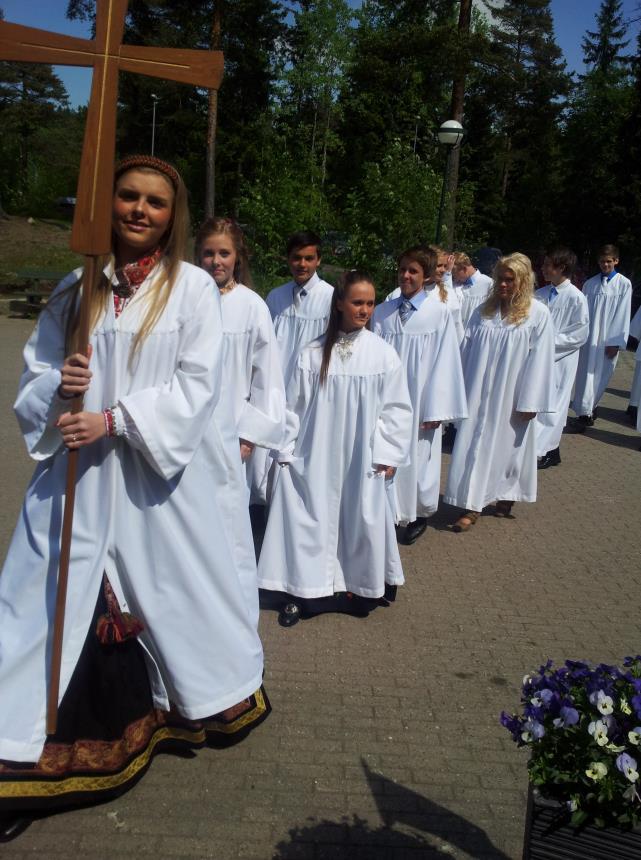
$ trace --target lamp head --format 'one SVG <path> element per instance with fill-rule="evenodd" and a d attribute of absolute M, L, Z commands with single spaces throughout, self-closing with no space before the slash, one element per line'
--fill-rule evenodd
<path fill-rule="evenodd" d="M 450 146 L 455 146 L 460 143 L 464 135 L 464 130 L 462 124 L 455 120 L 449 120 L 442 123 L 437 134 L 439 142 L 442 144 Z"/>

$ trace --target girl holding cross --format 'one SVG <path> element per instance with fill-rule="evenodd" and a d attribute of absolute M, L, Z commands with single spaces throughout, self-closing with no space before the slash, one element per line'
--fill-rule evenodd
<path fill-rule="evenodd" d="M 134 784 L 159 749 L 240 737 L 265 717 L 270 708 L 261 686 L 264 659 L 256 627 L 257 608 L 256 575 L 241 463 L 230 404 L 223 383 L 220 299 L 207 273 L 183 262 L 188 228 L 187 193 L 174 167 L 153 157 L 133 156 L 117 167 L 112 207 L 113 253 L 92 296 L 89 358 L 82 354 L 76 340 L 79 272 L 74 272 L 58 286 L 25 349 L 25 367 L 15 408 L 29 453 L 38 462 L 0 581 L 0 813 L 5 839 L 16 833 L 16 815 L 116 796 Z M 68 449 L 79 452 L 57 732 L 47 738 L 44 719 L 61 507 Z M 83 412 L 71 413 L 70 400 L 83 395 Z"/>

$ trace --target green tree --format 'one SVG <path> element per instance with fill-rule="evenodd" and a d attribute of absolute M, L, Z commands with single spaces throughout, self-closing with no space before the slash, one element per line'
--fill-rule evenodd
<path fill-rule="evenodd" d="M 68 115 L 68 100 L 66 91 L 61 81 L 50 66 L 45 64 L 0 62 L 0 124 L 2 131 L 0 138 L 0 196 L 10 208 L 21 208 L 27 205 L 47 205 L 47 200 L 34 191 L 43 178 L 51 179 L 51 162 L 48 151 L 47 129 L 59 127 L 61 117 Z"/>
<path fill-rule="evenodd" d="M 562 209 L 560 221 L 563 234 L 586 262 L 593 257 L 597 247 L 607 241 L 619 242 L 625 229 L 627 215 L 620 190 L 622 163 L 629 167 L 629 159 L 621 147 L 621 133 L 630 113 L 632 93 L 626 59 L 622 52 L 627 44 L 619 36 L 622 24 L 621 16 L 612 20 L 605 17 L 607 11 L 617 11 L 609 0 L 605 0 L 597 17 L 597 31 L 588 33 L 586 56 L 586 63 L 591 57 L 593 65 L 577 84 L 570 104 L 563 144 L 564 168 L 563 196 L 570 204 Z M 611 35 L 616 52 L 608 51 L 605 58 L 599 47 L 605 45 Z"/>
<path fill-rule="evenodd" d="M 500 193 L 499 219 L 494 221 L 495 232 L 490 232 L 490 241 L 506 248 L 534 251 L 551 240 L 555 231 L 556 190 L 559 180 L 560 158 L 559 154 L 560 120 L 571 82 L 555 40 L 549 0 L 506 0 L 502 5 L 489 3 L 493 17 L 489 27 L 489 52 L 480 58 L 474 88 L 486 106 L 478 113 L 490 121 L 496 146 L 495 155 L 486 154 L 494 166 L 494 181 Z M 487 190 L 487 185 L 478 183 L 478 187 Z"/>
<path fill-rule="evenodd" d="M 624 37 L 626 33 L 626 27 L 623 17 L 622 0 L 603 0 L 599 12 L 596 17 L 597 27 L 596 31 L 588 31 L 581 42 L 586 65 L 602 73 L 609 73 L 614 69 L 619 69 L 627 58 L 622 53 L 629 43 Z"/>

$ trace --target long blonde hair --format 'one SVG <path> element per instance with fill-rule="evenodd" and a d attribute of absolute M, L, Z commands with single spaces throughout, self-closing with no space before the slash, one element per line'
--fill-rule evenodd
<path fill-rule="evenodd" d="M 440 301 L 444 303 L 448 302 L 448 294 L 442 276 L 436 276 L 436 268 L 438 264 L 438 258 L 447 255 L 447 252 L 439 246 L 432 244 L 425 246 L 425 249 L 435 256 L 433 271 L 429 274 L 435 278 L 434 282 L 438 288 Z"/>
<path fill-rule="evenodd" d="M 498 259 L 493 271 L 493 288 L 488 298 L 481 307 L 481 315 L 485 317 L 494 317 L 501 304 L 499 292 L 499 284 L 502 272 L 508 270 L 513 273 L 515 281 L 515 288 L 511 298 L 507 316 L 509 323 L 517 325 L 524 321 L 528 316 L 534 294 L 535 278 L 530 259 L 522 253 L 516 252 Z"/>
<path fill-rule="evenodd" d="M 130 171 L 161 175 L 171 186 L 174 193 L 172 217 L 168 229 L 160 241 L 162 252 L 158 273 L 149 289 L 142 298 L 148 306 L 142 323 L 133 340 L 130 359 L 134 357 L 156 324 L 167 306 L 181 263 L 186 258 L 187 242 L 190 230 L 190 223 L 186 188 L 180 176 L 174 168 L 162 161 L 145 156 L 131 156 L 116 167 L 114 186 L 120 177 Z M 110 257 L 102 258 L 96 268 L 96 279 L 91 294 L 89 313 L 89 333 L 93 330 L 104 313 L 112 296 L 111 282 L 102 271 L 109 260 L 115 269 L 115 257 L 113 251 Z M 67 354 L 84 350 L 87 345 L 78 343 L 79 331 L 79 300 L 81 279 L 59 295 L 60 299 L 66 302 L 63 313 L 66 318 L 66 346 Z M 115 245 L 112 235 L 112 249 Z"/>

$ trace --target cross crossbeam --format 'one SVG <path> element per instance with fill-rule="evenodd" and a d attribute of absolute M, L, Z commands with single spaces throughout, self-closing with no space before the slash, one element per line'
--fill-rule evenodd
<path fill-rule="evenodd" d="M 185 49 L 173 49 L 122 44 L 128 0 L 107 0 L 97 4 L 95 40 L 87 40 L 2 21 L 0 25 L 0 60 L 93 67 L 91 95 L 89 102 L 71 241 L 72 250 L 87 255 L 107 254 L 111 246 L 111 221 L 110 208 L 114 163 L 118 76 L 120 70 L 211 89 L 218 89 L 222 80 L 223 66 L 223 52 Z"/>

